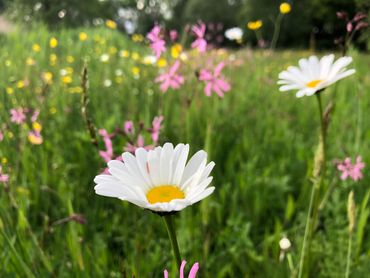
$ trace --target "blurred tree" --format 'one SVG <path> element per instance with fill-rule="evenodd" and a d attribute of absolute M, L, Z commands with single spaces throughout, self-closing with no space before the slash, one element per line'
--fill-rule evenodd
<path fill-rule="evenodd" d="M 90 0 L 87 5 L 85 1 L 65 0 L 4 0 L 8 10 L 8 13 L 12 20 L 19 21 L 24 21 L 28 22 L 36 20 L 37 21 L 42 21 L 46 23 L 51 27 L 68 26 L 77 26 L 91 24 L 95 18 L 111 18 L 114 13 L 114 2 L 110 1 Z"/>

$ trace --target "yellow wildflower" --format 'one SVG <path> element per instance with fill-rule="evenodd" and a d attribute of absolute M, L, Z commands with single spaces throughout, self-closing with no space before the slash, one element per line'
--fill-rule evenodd
<path fill-rule="evenodd" d="M 82 41 L 86 41 L 88 37 L 88 36 L 85 32 L 81 32 L 79 35 L 79 40 Z"/>
<path fill-rule="evenodd" d="M 49 42 L 49 46 L 52 48 L 56 48 L 58 44 L 58 40 L 54 37 L 52 37 Z"/>
<path fill-rule="evenodd" d="M 50 84 L 52 83 L 53 74 L 50 72 L 44 72 L 42 75 L 42 79 L 43 79 L 45 83 Z"/>
<path fill-rule="evenodd" d="M 177 58 L 179 57 L 182 51 L 182 45 L 180 44 L 176 44 L 172 46 L 171 49 L 171 56 L 176 59 Z"/>
<path fill-rule="evenodd" d="M 10 95 L 14 93 L 14 89 L 10 87 L 7 87 L 6 89 L 6 93 Z"/>
<path fill-rule="evenodd" d="M 112 55 L 116 54 L 117 52 L 117 48 L 115 47 L 109 47 L 108 52 Z"/>
<path fill-rule="evenodd" d="M 251 30 L 256 30 L 260 29 L 263 25 L 263 24 L 262 20 L 258 20 L 256 21 L 252 21 L 248 22 L 247 27 Z"/>
<path fill-rule="evenodd" d="M 72 83 L 73 79 L 72 81 L 72 77 L 67 75 L 68 76 L 64 76 L 62 79 L 62 81 L 64 84 L 68 84 Z"/>
<path fill-rule="evenodd" d="M 49 57 L 50 65 L 54 66 L 56 63 L 58 58 L 56 54 L 51 54 Z"/>
<path fill-rule="evenodd" d="M 126 58 L 130 56 L 130 55 L 129 51 L 125 50 L 121 50 L 119 53 L 120 57 L 122 57 Z"/>
<path fill-rule="evenodd" d="M 108 28 L 112 29 L 116 29 L 117 27 L 116 21 L 115 23 L 113 20 L 106 20 L 106 21 L 105 23 Z"/>
<path fill-rule="evenodd" d="M 25 87 L 25 82 L 22 80 L 21 80 L 16 83 L 16 87 L 20 89 Z"/>
<path fill-rule="evenodd" d="M 140 73 L 140 68 L 136 67 L 132 67 L 132 69 L 131 70 L 133 75 L 138 76 Z"/>
<path fill-rule="evenodd" d="M 285 14 L 289 13 L 291 10 L 291 5 L 289 3 L 285 2 L 283 2 L 282 4 L 281 2 L 279 9 L 280 9 L 280 13 Z"/>
<path fill-rule="evenodd" d="M 37 122 L 33 122 L 32 125 L 32 127 L 35 131 L 40 132 L 42 129 L 42 125 L 41 124 Z"/>
<path fill-rule="evenodd" d="M 163 68 L 161 67 L 166 67 L 167 66 L 167 62 L 165 58 L 160 58 L 157 62 L 158 67 Z"/>
<path fill-rule="evenodd" d="M 73 63 L 75 60 L 73 56 L 69 55 L 66 57 L 67 62 L 69 63 Z"/>
<path fill-rule="evenodd" d="M 82 93 L 83 91 L 82 87 L 78 86 L 74 87 L 70 87 L 68 90 L 68 92 L 73 94 L 78 93 Z"/>
<path fill-rule="evenodd" d="M 141 34 L 133 34 L 132 36 L 132 40 L 135 42 L 141 42 L 145 39 L 144 38 Z"/>
<path fill-rule="evenodd" d="M 139 53 L 135 52 L 133 52 L 131 56 L 134 61 L 136 61 L 140 59 L 140 57 Z"/>
<path fill-rule="evenodd" d="M 41 46 L 38 44 L 36 43 L 32 45 L 32 50 L 35 52 L 40 52 L 41 50 Z"/>
<path fill-rule="evenodd" d="M 32 66 L 36 64 L 35 60 L 29 57 L 29 58 L 26 59 L 26 65 Z"/>
<path fill-rule="evenodd" d="M 1 159 L 1 163 L 4 165 L 7 164 L 8 161 L 6 157 L 4 157 Z"/>

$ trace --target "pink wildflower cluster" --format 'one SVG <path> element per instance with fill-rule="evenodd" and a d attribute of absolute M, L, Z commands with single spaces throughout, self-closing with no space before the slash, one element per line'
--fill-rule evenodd
<path fill-rule="evenodd" d="M 157 59 L 160 58 L 161 54 L 161 53 L 166 51 L 165 42 L 162 38 L 161 35 L 161 30 L 160 26 L 156 25 L 155 25 L 151 31 L 147 34 L 147 38 L 148 38 L 150 42 L 150 46 L 152 49 Z"/>
<path fill-rule="evenodd" d="M 192 267 L 189 273 L 188 278 L 196 278 L 197 273 L 199 269 L 199 264 L 197 261 Z M 179 278 L 184 278 L 184 270 L 185 268 L 186 262 L 187 261 L 183 260 L 181 265 L 180 268 L 180 273 Z M 164 270 L 164 278 L 168 278 L 168 271 L 166 270 Z"/>
<path fill-rule="evenodd" d="M 203 81 L 205 84 L 204 92 L 207 96 L 211 96 L 213 92 L 220 97 L 223 97 L 225 93 L 229 91 L 232 88 L 221 73 L 226 63 L 222 62 L 216 66 L 214 70 L 211 70 L 207 68 L 201 70 L 199 76 L 199 81 Z M 181 66 L 180 58 L 173 63 L 165 72 L 161 72 L 155 79 L 155 82 L 160 84 L 160 89 L 162 92 L 166 92 L 170 89 L 177 90 L 185 83 L 185 79 L 183 75 L 178 72 Z M 199 53 L 207 52 L 206 28 L 206 24 L 201 22 L 190 27 L 190 24 L 185 28 L 187 32 L 191 32 L 195 35 L 195 39 L 191 45 L 193 48 L 198 49 Z M 161 35 L 164 31 L 156 24 L 151 31 L 147 34 L 147 38 L 151 41 L 151 47 L 158 58 L 161 56 L 162 52 L 166 51 L 165 42 Z M 175 41 L 178 35 L 176 30 L 169 30 L 169 36 L 171 41 Z M 140 146 L 144 145 L 143 138 L 139 136 L 136 145 Z M 222 29 L 223 25 L 217 26 L 212 24 L 207 28 L 213 29 Z M 130 148 L 135 145 L 132 144 L 128 147 Z"/>
<path fill-rule="evenodd" d="M 38 118 L 40 112 L 38 109 L 34 110 L 33 110 L 26 108 L 19 107 L 17 108 L 10 109 L 10 114 L 11 118 L 10 121 L 14 123 L 19 125 L 25 123 L 27 119 L 27 117 L 30 117 L 30 121 L 32 122 L 36 122 Z"/>
<path fill-rule="evenodd" d="M 368 22 L 365 21 L 367 17 L 367 16 L 365 13 L 361 12 L 356 13 L 354 17 L 351 20 L 347 12 L 337 12 L 337 18 L 340 19 L 344 20 L 346 23 L 346 29 L 348 33 L 349 33 L 360 30 L 369 26 Z"/>
<path fill-rule="evenodd" d="M 125 147 L 124 146 L 124 151 L 135 153 L 136 149 L 141 147 L 149 150 L 154 148 L 158 143 L 160 131 L 162 126 L 163 116 L 156 116 L 152 122 L 151 127 L 145 129 L 142 123 L 140 124 L 137 133 L 133 121 L 125 121 L 123 129 L 117 128 L 114 132 L 110 134 L 104 129 L 99 129 L 99 135 L 103 138 L 105 149 L 99 151 L 99 156 L 105 161 L 103 162 L 108 162 L 113 159 L 118 160 L 122 160 L 123 157 L 114 155 L 112 139 L 118 135 L 124 135 L 127 139 L 127 143 Z M 149 133 L 152 141 L 151 145 L 145 145 L 143 133 L 145 132 Z M 108 173 L 106 168 L 103 173 Z"/>
<path fill-rule="evenodd" d="M 204 81 L 206 85 L 204 91 L 207 96 L 211 96 L 212 91 L 216 93 L 218 96 L 223 97 L 224 93 L 228 92 L 231 88 L 230 84 L 229 84 L 221 74 L 221 72 L 224 66 L 224 62 L 220 62 L 216 67 L 213 72 L 205 69 L 201 70 L 199 77 L 199 80 Z"/>
<path fill-rule="evenodd" d="M 349 176 L 353 181 L 357 181 L 363 178 L 363 175 L 361 171 L 365 166 L 365 165 L 362 161 L 361 156 L 357 156 L 356 161 L 353 165 L 351 162 L 351 160 L 349 157 L 345 158 L 343 162 L 341 162 L 337 165 L 337 169 L 341 172 L 342 172 L 341 177 L 342 180 L 346 180 Z"/>
<path fill-rule="evenodd" d="M 11 115 L 10 121 L 18 125 L 20 125 L 29 122 L 32 127 L 30 131 L 28 133 L 28 138 L 29 142 L 35 145 L 39 145 L 42 144 L 43 140 L 41 133 L 42 125 L 37 122 L 40 112 L 41 111 L 37 109 L 35 110 L 26 108 L 18 107 L 19 108 L 14 108 L 10 110 L 10 117 Z M 4 140 L 3 139 L 3 131 L 0 130 L 0 141 Z"/>

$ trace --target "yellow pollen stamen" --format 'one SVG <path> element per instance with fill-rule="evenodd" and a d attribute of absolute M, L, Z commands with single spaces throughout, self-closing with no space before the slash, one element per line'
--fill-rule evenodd
<path fill-rule="evenodd" d="M 179 187 L 171 185 L 163 185 L 152 188 L 148 191 L 146 195 L 147 199 L 150 204 L 160 203 L 169 202 L 175 199 L 183 199 L 185 198 L 185 194 L 181 191 Z"/>
<path fill-rule="evenodd" d="M 317 80 L 313 80 L 307 83 L 306 84 L 307 87 L 311 88 L 315 88 L 318 84 L 322 82 L 322 80 L 316 79 Z"/>

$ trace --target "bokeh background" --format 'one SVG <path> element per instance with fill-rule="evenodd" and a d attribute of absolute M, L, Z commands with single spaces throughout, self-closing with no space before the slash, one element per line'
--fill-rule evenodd
<path fill-rule="evenodd" d="M 345 11 L 352 17 L 358 12 L 369 14 L 369 0 L 311 0 L 289 1 L 293 9 L 283 19 L 276 51 L 259 47 L 255 32 L 246 28 L 248 21 L 263 20 L 263 25 L 259 32 L 266 41 L 270 41 L 281 2 L 264 0 L 203 0 L 73 1 L 0 0 L 1 13 L 0 20 L 0 133 L 0 175 L 9 174 L 9 181 L 0 183 L 0 277 L 162 277 L 164 267 L 171 272 L 171 277 L 178 277 L 163 221 L 157 215 L 116 199 L 97 196 L 94 191 L 94 178 L 107 165 L 98 153 L 105 148 L 103 138 L 97 134 L 97 144 L 93 144 L 81 109 L 85 108 L 96 130 L 105 128 L 111 134 L 126 121 L 133 121 L 136 131 L 141 131 L 146 143 L 151 141 L 150 133 L 146 132 L 155 117 L 164 116 L 158 144 L 188 142 L 192 153 L 204 148 L 216 165 L 213 172 L 215 191 L 208 199 L 186 209 L 176 216 L 177 230 L 181 252 L 189 264 L 198 261 L 201 267 L 199 277 L 296 277 L 312 183 L 311 178 L 319 131 L 319 120 L 315 97 L 296 98 L 293 92 L 280 93 L 277 83 L 279 72 L 313 54 L 320 56 L 333 52 L 339 58 L 342 50 L 335 40 L 346 35 L 346 23 L 337 17 L 337 12 Z M 348 234 L 347 197 L 352 189 L 355 193 L 357 223 L 353 238 L 352 277 L 368 277 L 370 270 L 369 189 L 370 139 L 370 82 L 369 29 L 365 29 L 357 32 L 346 54 L 354 57 L 350 67 L 356 69 L 356 74 L 327 89 L 322 96 L 325 107 L 332 101 L 336 103 L 329 126 L 327 172 L 323 189 L 333 188 L 312 241 L 307 269 L 313 277 L 342 277 L 346 266 Z M 152 52 L 145 37 L 156 22 L 167 31 L 173 29 L 178 31 L 182 49 L 172 53 L 171 43 L 161 59 L 152 63 Z M 204 84 L 198 81 L 199 71 L 207 66 L 211 70 L 220 62 L 226 63 L 222 73 L 232 88 L 222 99 L 214 94 L 208 98 L 204 93 Z M 163 93 L 154 80 L 179 58 L 181 52 L 181 73 L 187 82 L 180 88 Z M 360 154 L 366 165 L 361 181 L 341 180 L 336 165 L 346 157 L 355 159 Z M 201 55 L 189 47 L 194 37 L 186 30 L 200 20 L 207 24 L 206 39 L 213 48 Z M 116 156 L 137 139 L 118 136 L 112 140 Z M 239 26 L 244 32 L 242 43 L 226 40 L 224 30 Z M 11 109 L 27 109 L 27 119 L 20 125 L 11 120 Z M 278 243 L 285 236 L 291 241 L 291 247 L 284 255 Z M 28 137 L 29 132 L 36 129 L 42 132 L 41 142 Z M 82 83 L 82 72 L 86 64 L 89 83 Z M 35 111 L 39 111 L 36 124 L 29 119 Z M 84 84 L 88 87 L 88 102 L 84 101 Z"/>

